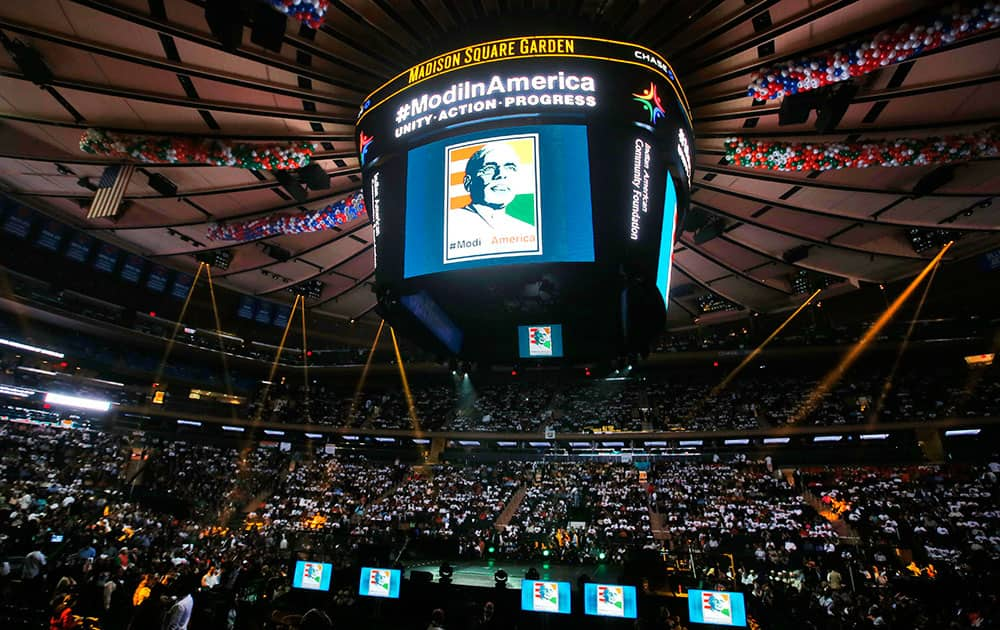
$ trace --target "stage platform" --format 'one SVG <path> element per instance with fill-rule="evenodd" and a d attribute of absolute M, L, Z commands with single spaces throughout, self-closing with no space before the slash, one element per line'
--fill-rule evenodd
<path fill-rule="evenodd" d="M 586 565 L 563 565 L 552 563 L 537 563 L 507 562 L 499 560 L 484 560 L 482 561 L 463 561 L 449 562 L 454 569 L 452 583 L 457 585 L 481 587 L 491 587 L 495 586 L 494 575 L 497 570 L 504 569 L 509 575 L 507 586 L 512 589 L 520 589 L 525 573 L 532 567 L 537 569 L 542 580 L 568 581 L 576 591 L 578 576 L 585 574 L 595 581 L 608 581 L 618 574 L 608 564 Z M 407 566 L 403 577 L 409 578 L 411 571 L 426 571 L 433 574 L 435 583 L 439 581 L 438 572 L 441 562 L 435 561 Z"/>

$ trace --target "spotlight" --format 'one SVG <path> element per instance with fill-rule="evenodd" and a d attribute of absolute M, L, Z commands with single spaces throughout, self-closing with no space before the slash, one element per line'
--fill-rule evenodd
<path fill-rule="evenodd" d="M 452 580 L 454 569 L 448 562 L 444 562 L 439 568 L 438 574 L 439 578 L 439 582 L 443 584 L 450 584 Z"/>
<path fill-rule="evenodd" d="M 544 549 L 543 552 L 542 556 L 548 558 L 550 554 L 550 550 L 548 549 Z"/>
<path fill-rule="evenodd" d="M 494 576 L 495 586 L 497 588 L 506 588 L 508 580 L 508 576 L 507 572 L 502 569 L 500 569 L 495 572 Z"/>
<path fill-rule="evenodd" d="M 598 559 L 603 562 L 606 558 L 606 554 L 604 551 L 600 551 L 598 555 Z"/>

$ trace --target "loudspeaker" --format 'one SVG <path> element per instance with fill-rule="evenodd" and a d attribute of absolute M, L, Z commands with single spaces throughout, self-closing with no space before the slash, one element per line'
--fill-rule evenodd
<path fill-rule="evenodd" d="M 790 95 L 784 97 L 779 110 L 779 126 L 798 124 L 803 124 L 808 120 L 810 113 L 819 105 L 819 90 Z"/>
<path fill-rule="evenodd" d="M 33 48 L 18 40 L 7 40 L 3 44 L 26 79 L 37 85 L 42 86 L 49 84 L 54 78 L 52 72 L 40 54 Z"/>
<path fill-rule="evenodd" d="M 265 3 L 257 3 L 253 9 L 252 18 L 251 41 L 266 49 L 279 53 L 281 49 L 286 29 L 287 15 L 275 10 Z"/>
<path fill-rule="evenodd" d="M 794 248 L 790 249 L 783 253 L 782 258 L 787 264 L 793 264 L 804 259 L 808 256 L 810 245 L 802 245 Z"/>
<path fill-rule="evenodd" d="M 932 171 L 920 179 L 914 187 L 912 191 L 915 195 L 922 196 L 931 194 L 953 180 L 956 167 L 955 165 L 944 165 Z"/>
<path fill-rule="evenodd" d="M 176 184 L 166 177 L 158 173 L 152 173 L 148 175 L 148 185 L 163 196 L 170 197 L 176 196 L 178 188 Z"/>
<path fill-rule="evenodd" d="M 814 129 L 821 133 L 828 133 L 837 127 L 854 98 L 858 88 L 851 80 L 832 85 L 825 89 L 825 98 L 820 101 L 817 106 L 817 117 Z"/>
<path fill-rule="evenodd" d="M 318 163 L 313 162 L 297 171 L 300 180 L 311 190 L 325 190 L 330 188 L 330 176 Z"/>
<path fill-rule="evenodd" d="M 237 49 L 242 45 L 243 31 L 243 12 L 240 0 L 208 0 L 205 7 L 205 17 L 212 34 L 226 49 L 233 50 Z"/>
<path fill-rule="evenodd" d="M 276 179 L 290 196 L 298 202 L 303 203 L 308 200 L 308 194 L 305 188 L 299 184 L 297 180 L 293 174 L 287 171 L 281 170 L 272 171 Z"/>

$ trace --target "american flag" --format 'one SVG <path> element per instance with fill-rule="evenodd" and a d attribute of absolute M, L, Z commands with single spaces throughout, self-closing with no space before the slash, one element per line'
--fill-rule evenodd
<path fill-rule="evenodd" d="M 98 188 L 87 215 L 87 219 L 113 217 L 118 215 L 122 200 L 135 169 L 135 165 L 126 164 L 122 165 L 113 165 L 105 168 L 98 184 Z"/>

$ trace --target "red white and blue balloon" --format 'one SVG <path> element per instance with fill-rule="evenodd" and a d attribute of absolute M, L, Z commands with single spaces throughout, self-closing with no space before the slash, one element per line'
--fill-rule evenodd
<path fill-rule="evenodd" d="M 883 67 L 901 62 L 935 49 L 1000 27 L 1000 3 L 988 2 L 971 8 L 958 8 L 920 24 L 903 24 L 896 28 L 882 31 L 872 37 L 856 41 L 815 57 L 790 61 L 764 68 L 752 73 L 747 95 L 758 100 L 771 100 L 821 87 L 873 72 Z"/>
<path fill-rule="evenodd" d="M 329 0 L 262 0 L 277 10 L 298 20 L 313 29 L 318 29 L 322 24 L 329 6 Z"/>
<path fill-rule="evenodd" d="M 215 224 L 209 228 L 207 235 L 210 240 L 239 241 L 250 241 L 272 236 L 291 234 L 298 234 L 329 230 L 364 216 L 366 212 L 363 195 L 359 190 L 343 200 L 331 204 L 319 210 L 297 214 L 276 214 L 240 222 Z"/>

